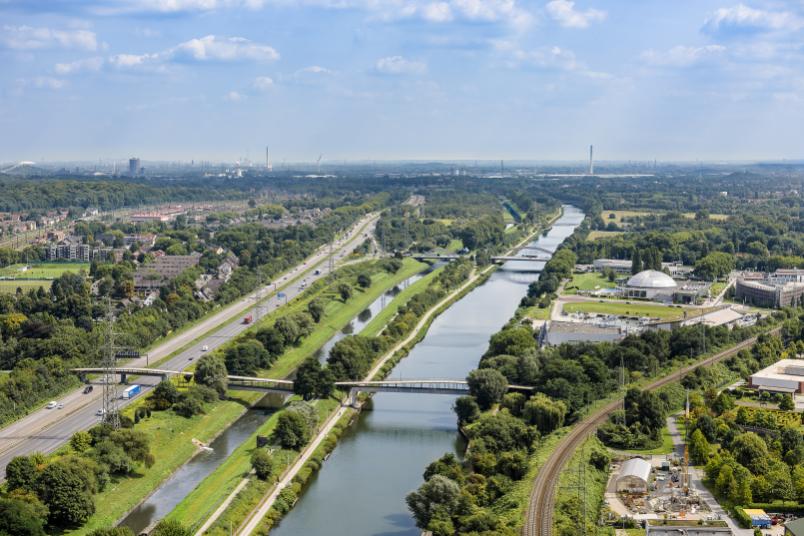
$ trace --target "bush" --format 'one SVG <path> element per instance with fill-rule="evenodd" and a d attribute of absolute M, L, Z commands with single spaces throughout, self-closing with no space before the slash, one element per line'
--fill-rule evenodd
<path fill-rule="evenodd" d="M 204 408 L 202 402 L 198 397 L 186 392 L 178 402 L 174 404 L 172 408 L 174 412 L 183 417 L 187 418 L 204 413 Z"/>
<path fill-rule="evenodd" d="M 258 448 L 252 453 L 251 460 L 251 464 L 258 478 L 262 480 L 266 480 L 271 476 L 273 467 L 273 460 L 271 455 L 264 448 Z"/>

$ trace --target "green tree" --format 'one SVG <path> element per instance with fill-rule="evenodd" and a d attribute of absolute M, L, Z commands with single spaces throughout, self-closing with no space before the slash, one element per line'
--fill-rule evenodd
<path fill-rule="evenodd" d="M 494 404 L 500 402 L 507 389 L 507 379 L 499 371 L 491 369 L 477 369 L 470 372 L 467 378 L 470 394 L 475 397 L 481 409 L 488 409 Z"/>
<path fill-rule="evenodd" d="M 46 521 L 46 510 L 44 515 L 33 505 L 25 501 L 12 498 L 0 498 L 0 534 L 11 536 L 45 536 L 44 528 Z"/>
<path fill-rule="evenodd" d="M 88 432 L 84 431 L 81 431 L 74 433 L 70 440 L 70 444 L 74 451 L 81 453 L 85 451 L 91 447 L 92 437 Z"/>
<path fill-rule="evenodd" d="M 370 274 L 365 273 L 359 273 L 356 280 L 358 286 L 362 288 L 367 288 L 371 286 L 372 282 Z"/>
<path fill-rule="evenodd" d="M 731 447 L 732 452 L 736 460 L 755 474 L 765 474 L 768 468 L 768 457 L 769 455 L 766 443 L 756 434 L 752 432 L 748 432 L 738 435 L 733 441 Z"/>
<path fill-rule="evenodd" d="M 460 501 L 460 486 L 452 480 L 437 474 L 425 482 L 416 490 L 407 495 L 405 499 L 409 509 L 412 513 L 418 527 L 427 528 L 430 524 L 431 520 L 439 514 L 443 515 L 448 519 L 457 513 Z"/>
<path fill-rule="evenodd" d="M 133 531 L 129 527 L 121 526 L 116 527 L 112 527 L 102 528 L 96 529 L 90 532 L 88 536 L 134 536 Z"/>
<path fill-rule="evenodd" d="M 492 335 L 486 356 L 510 355 L 521 356 L 531 353 L 537 348 L 537 343 L 532 330 L 524 326 L 516 326 L 516 327 L 504 329 Z"/>
<path fill-rule="evenodd" d="M 284 410 L 280 415 L 273 433 L 274 438 L 283 448 L 292 449 L 298 449 L 305 445 L 310 439 L 310 429 L 307 421 L 301 413 L 293 411 Z"/>
<path fill-rule="evenodd" d="M 795 408 L 795 404 L 791 395 L 784 394 L 780 403 L 779 404 L 779 409 L 785 411 L 793 411 Z"/>
<path fill-rule="evenodd" d="M 337 291 L 341 299 L 345 303 L 350 299 L 352 295 L 352 287 L 346 283 L 342 283 L 337 286 Z"/>
<path fill-rule="evenodd" d="M 262 448 L 258 448 L 253 451 L 251 458 L 251 464 L 258 478 L 262 480 L 266 480 L 271 476 L 273 467 L 273 459 L 270 453 L 266 450 Z"/>
<path fill-rule="evenodd" d="M 694 271 L 695 275 L 703 279 L 709 280 L 713 280 L 727 276 L 735 268 L 735 263 L 733 255 L 722 252 L 713 252 L 699 259 L 695 264 Z"/>
<path fill-rule="evenodd" d="M 175 520 L 161 520 L 151 533 L 151 536 L 192 536 L 195 532 L 184 526 L 179 522 Z"/>
<path fill-rule="evenodd" d="M 523 411 L 523 417 L 525 421 L 536 426 L 544 436 L 563 426 L 564 421 L 567 411 L 566 405 L 561 401 L 555 401 L 546 395 L 541 393 L 537 393 L 526 402 Z"/>
<path fill-rule="evenodd" d="M 31 491 L 35 489 L 35 484 L 38 473 L 37 466 L 32 456 L 18 456 L 11 459 L 6 468 L 6 485 L 8 490 L 22 489 Z"/>
<path fill-rule="evenodd" d="M 632 252 L 631 261 L 632 262 L 631 269 L 631 274 L 634 275 L 642 271 L 643 269 L 643 265 L 640 250 L 637 248 L 633 248 Z"/>
<path fill-rule="evenodd" d="M 319 323 L 323 317 L 325 310 L 324 304 L 322 302 L 319 298 L 310 301 L 307 306 L 307 310 L 308 312 L 316 323 Z"/>
<path fill-rule="evenodd" d="M 323 399 L 329 397 L 334 390 L 334 378 L 330 370 L 322 365 L 315 357 L 311 357 L 304 362 L 297 370 L 293 385 L 294 393 L 302 396 L 304 400 L 311 400 L 317 398 Z"/>
<path fill-rule="evenodd" d="M 458 418 L 458 425 L 461 426 L 475 422 L 480 416 L 480 409 L 474 397 L 470 396 L 461 396 L 455 400 L 453 408 Z"/>
<path fill-rule="evenodd" d="M 711 448 L 706 438 L 700 429 L 696 429 L 692 434 L 690 439 L 689 448 L 690 455 L 695 463 L 699 465 L 707 463 Z"/>
<path fill-rule="evenodd" d="M 95 506 L 87 480 L 82 470 L 72 464 L 59 460 L 48 465 L 42 472 L 37 481 L 38 492 L 40 497 L 49 510 L 49 522 L 58 527 L 65 528 L 78 526 L 86 521 L 95 511 Z"/>
<path fill-rule="evenodd" d="M 205 385 L 214 389 L 218 392 L 219 396 L 225 396 L 227 388 L 227 376 L 228 374 L 224 360 L 221 356 L 214 354 L 206 354 L 198 361 L 194 375 L 195 382 L 201 385 Z"/>

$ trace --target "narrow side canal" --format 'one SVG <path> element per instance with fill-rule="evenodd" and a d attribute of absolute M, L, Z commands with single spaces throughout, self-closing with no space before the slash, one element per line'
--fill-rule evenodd
<path fill-rule="evenodd" d="M 271 410 L 251 409 L 245 413 L 210 444 L 212 450 L 200 453 L 180 468 L 152 495 L 128 514 L 119 525 L 130 527 L 137 535 L 168 514 L 208 475 L 221 465 L 229 455 L 251 436 L 254 432 L 271 414 Z M 358 333 L 369 323 L 371 319 L 386 307 L 399 292 L 428 273 L 429 269 L 407 279 L 385 293 L 357 316 L 341 331 L 336 334 L 313 354 L 324 362 L 335 343 L 350 333 Z"/>

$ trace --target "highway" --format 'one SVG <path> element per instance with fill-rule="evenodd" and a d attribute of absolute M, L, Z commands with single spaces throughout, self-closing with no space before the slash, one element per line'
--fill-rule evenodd
<path fill-rule="evenodd" d="M 277 277 L 275 282 L 250 294 L 227 306 L 186 331 L 182 332 L 153 348 L 147 355 L 126 363 L 129 367 L 143 367 L 157 362 L 180 350 L 177 354 L 159 365 L 160 369 L 182 370 L 203 354 L 202 347 L 207 346 L 210 352 L 250 327 L 240 321 L 226 322 L 251 314 L 255 322 L 263 315 L 283 305 L 301 293 L 307 285 L 328 274 L 330 250 L 336 262 L 343 259 L 365 239 L 365 234 L 372 235 L 379 215 L 373 212 L 358 221 L 347 233 L 332 244 L 322 247 L 301 264 Z M 102 405 L 102 388 L 98 387 L 89 394 L 83 394 L 81 389 L 75 390 L 57 400 L 65 405 L 63 409 L 41 409 L 11 424 L 0 431 L 0 482 L 5 479 L 5 467 L 13 457 L 38 452 L 46 453 L 51 452 L 67 441 L 77 431 L 89 428 L 100 422 L 96 412 Z M 158 377 L 140 377 L 135 381 L 147 391 L 160 381 Z M 120 407 L 128 402 L 120 399 Z M 277 297 L 279 292 L 283 294 L 282 298 Z"/>
<path fill-rule="evenodd" d="M 561 472 L 574 453 L 597 428 L 608 419 L 609 415 L 620 407 L 622 401 L 618 399 L 597 410 L 572 427 L 570 433 L 562 438 L 539 471 L 534 481 L 525 518 L 525 524 L 522 532 L 524 536 L 550 536 L 552 532 L 556 490 Z M 647 385 L 644 389 L 654 390 L 680 379 L 685 375 L 699 367 L 711 365 L 731 356 L 753 345 L 758 337 L 752 337 L 738 344 L 691 365 L 682 368 Z M 781 328 L 775 328 L 768 333 L 777 335 Z"/>

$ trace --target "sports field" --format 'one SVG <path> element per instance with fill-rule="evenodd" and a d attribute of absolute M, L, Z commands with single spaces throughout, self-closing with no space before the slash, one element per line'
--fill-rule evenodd
<path fill-rule="evenodd" d="M 4 268 L 0 268 L 0 279 L 32 280 L 54 279 L 66 272 L 78 272 L 82 270 L 89 272 L 90 263 L 76 262 L 70 262 L 60 263 L 52 262 L 50 263 L 32 263 L 27 265 L 22 263 L 14 264 Z"/>
<path fill-rule="evenodd" d="M 45 289 L 49 289 L 52 283 L 52 280 L 0 280 L 0 293 L 11 294 L 16 293 L 17 288 L 21 288 L 25 292 L 31 289 L 36 289 L 43 286 Z"/>
<path fill-rule="evenodd" d="M 643 303 L 625 302 L 621 303 L 615 302 L 581 302 L 579 303 L 568 303 L 564 304 L 563 309 L 564 313 L 586 313 L 609 314 L 623 316 L 651 317 L 666 320 L 674 320 L 683 318 L 684 309 L 679 307 L 672 307 Z"/>

